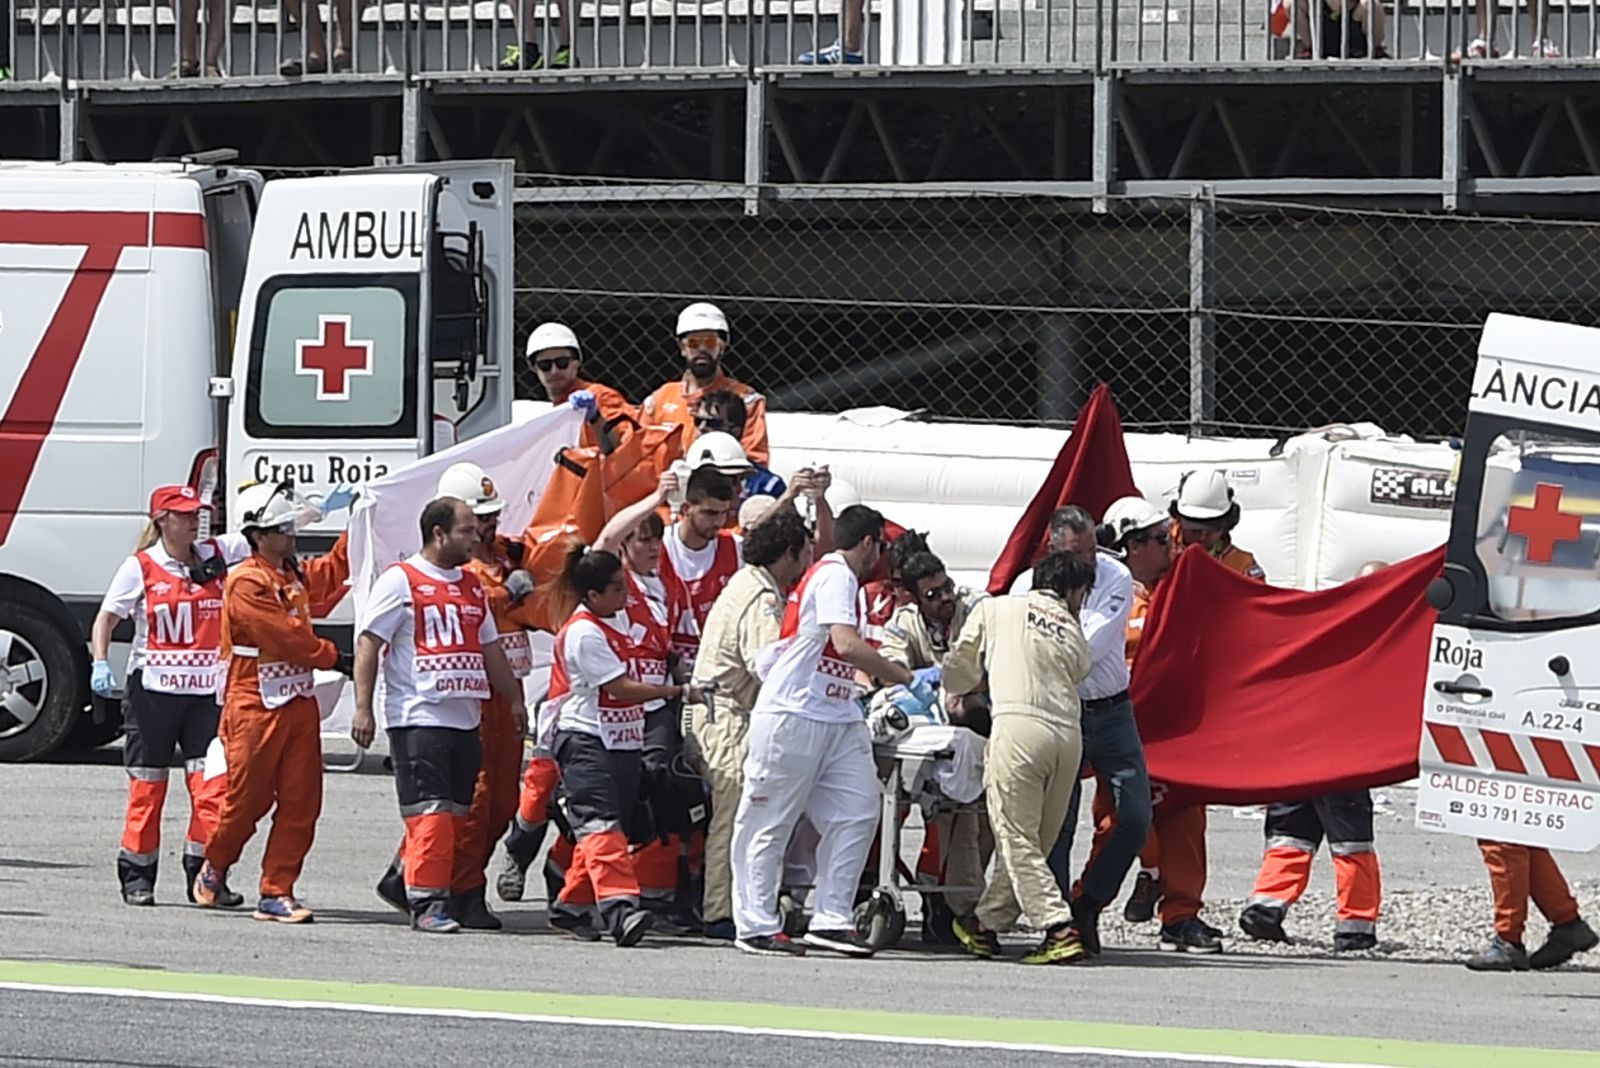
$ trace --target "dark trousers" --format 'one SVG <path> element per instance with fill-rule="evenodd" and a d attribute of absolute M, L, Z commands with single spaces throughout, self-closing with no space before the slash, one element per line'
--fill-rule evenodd
<path fill-rule="evenodd" d="M 1124 878 L 1146 842 L 1152 819 L 1152 804 L 1148 774 L 1130 699 L 1125 693 L 1103 700 L 1082 702 L 1083 765 L 1094 770 L 1098 778 L 1110 788 L 1115 808 L 1115 826 L 1083 873 L 1082 894 L 1101 908 L 1116 897 Z M 1071 797 L 1068 814 L 1048 861 L 1064 896 L 1071 896 L 1070 856 L 1081 804 L 1082 784 L 1081 774 Z"/>
<path fill-rule="evenodd" d="M 580 918 L 592 909 L 599 913 L 602 928 L 616 932 L 625 916 L 640 904 L 641 892 L 624 828 L 638 801 L 641 776 L 641 753 L 637 750 L 607 750 L 599 737 L 574 731 L 561 731 L 555 739 L 554 754 L 560 768 L 562 786 L 561 807 L 576 844 L 564 886 L 551 912 Z"/>
<path fill-rule="evenodd" d="M 466 822 L 482 758 L 482 748 L 477 730 L 419 726 L 388 729 L 399 806 L 405 825 L 405 836 L 401 851 L 408 903 L 415 916 L 450 898 L 456 842 Z"/>
<path fill-rule="evenodd" d="M 123 709 L 125 725 L 124 764 L 129 780 L 129 795 L 117 866 L 123 890 L 154 889 L 159 855 L 161 821 L 173 757 L 180 752 L 185 761 L 185 777 L 191 800 L 191 818 L 184 848 L 185 872 L 197 871 L 226 788 L 226 778 L 219 777 L 207 782 L 203 776 L 204 756 L 217 731 L 220 711 L 214 694 L 187 695 L 145 690 L 142 670 L 130 674 Z"/>

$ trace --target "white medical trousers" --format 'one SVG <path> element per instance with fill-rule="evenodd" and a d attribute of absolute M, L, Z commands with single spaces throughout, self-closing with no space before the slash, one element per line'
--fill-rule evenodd
<path fill-rule="evenodd" d="M 853 908 L 859 881 L 877 829 L 881 794 L 865 721 L 825 722 L 790 713 L 759 713 L 751 716 L 743 789 L 736 818 L 731 852 L 736 933 L 740 939 L 776 935 L 781 929 L 777 900 L 785 853 L 796 825 L 802 816 L 814 826 L 819 839 L 816 849 L 817 884 L 810 927 L 814 930 L 854 929 Z"/>

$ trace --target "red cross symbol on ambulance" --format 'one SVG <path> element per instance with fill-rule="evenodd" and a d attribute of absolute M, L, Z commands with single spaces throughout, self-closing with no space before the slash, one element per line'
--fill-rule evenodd
<path fill-rule="evenodd" d="M 1526 558 L 1530 563 L 1549 564 L 1553 559 L 1556 544 L 1565 541 L 1578 541 L 1581 537 L 1582 515 L 1561 511 L 1562 487 L 1556 484 L 1540 483 L 1535 486 L 1534 501 L 1532 507 L 1510 506 L 1506 527 L 1507 533 L 1526 538 Z"/>
<path fill-rule="evenodd" d="M 351 318 L 347 315 L 318 315 L 318 339 L 297 339 L 296 344 L 295 374 L 316 376 L 316 399 L 321 400 L 346 400 L 350 399 L 351 377 L 357 375 L 371 375 L 373 371 L 373 341 L 351 338 Z"/>

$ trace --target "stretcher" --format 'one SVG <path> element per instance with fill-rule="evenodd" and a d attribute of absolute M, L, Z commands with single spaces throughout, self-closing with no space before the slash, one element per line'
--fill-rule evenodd
<path fill-rule="evenodd" d="M 913 873 L 902 854 L 903 827 L 913 806 L 919 808 L 926 827 L 941 815 L 953 813 L 975 819 L 985 816 L 982 779 L 985 739 L 965 726 L 921 725 L 894 741 L 873 744 L 881 788 L 881 807 L 875 883 L 864 876 L 863 894 L 854 911 L 857 930 L 876 950 L 898 944 L 906 927 L 905 895 L 980 894 L 985 887 L 944 883 L 943 868 L 938 882 L 921 882 Z"/>

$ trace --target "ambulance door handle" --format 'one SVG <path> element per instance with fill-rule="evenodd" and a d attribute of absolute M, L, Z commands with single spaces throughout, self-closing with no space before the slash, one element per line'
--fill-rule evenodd
<path fill-rule="evenodd" d="M 1492 697 L 1492 689 L 1476 686 L 1467 686 L 1450 682 L 1436 682 L 1433 687 L 1440 693 L 1459 695 L 1469 695 L 1487 699 Z"/>

